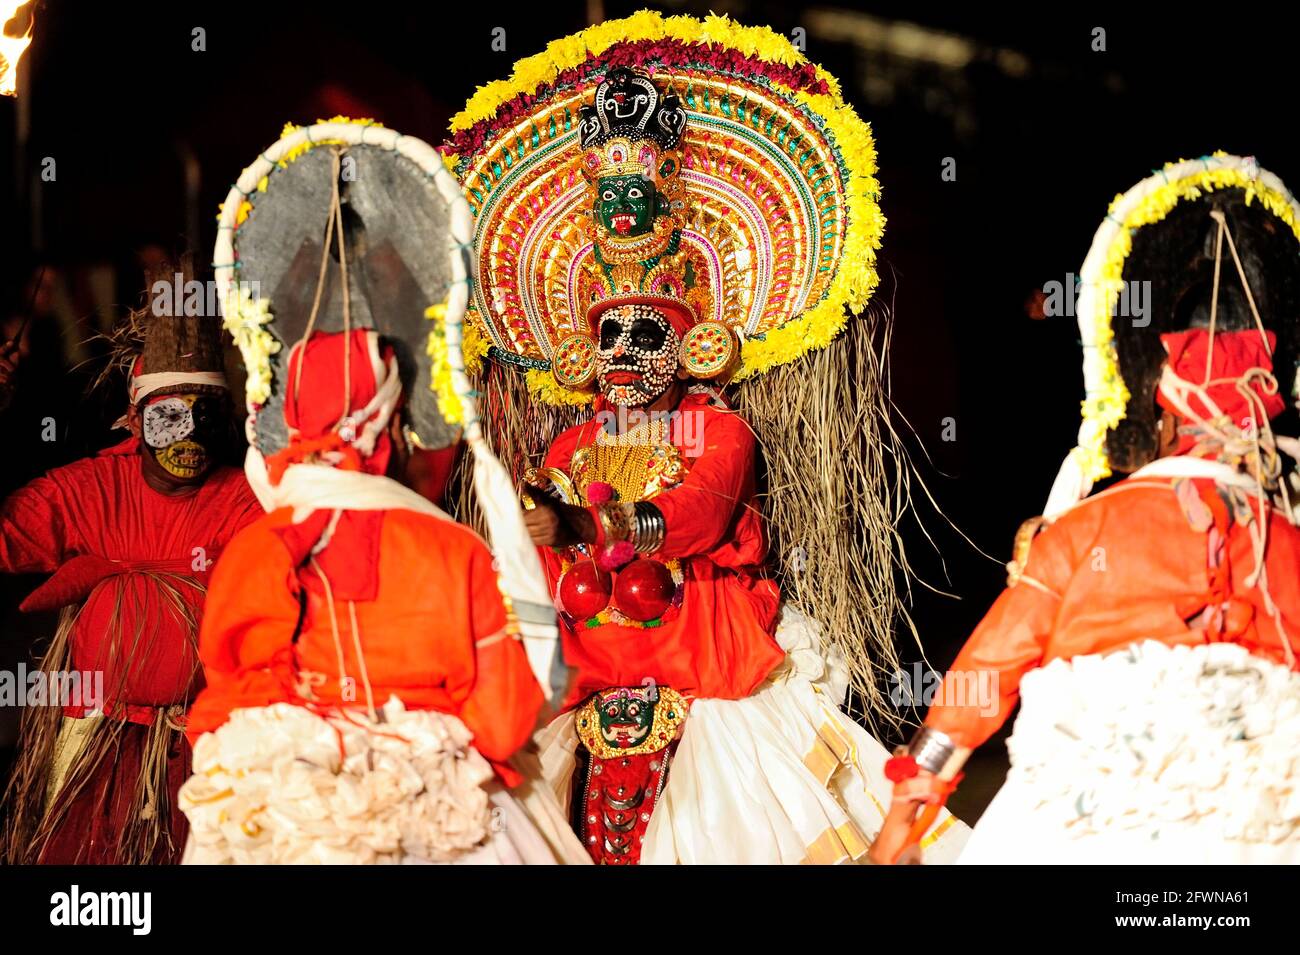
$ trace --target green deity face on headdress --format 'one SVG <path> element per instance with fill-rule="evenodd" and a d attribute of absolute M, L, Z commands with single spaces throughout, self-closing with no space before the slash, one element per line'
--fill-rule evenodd
<path fill-rule="evenodd" d="M 644 234 L 652 230 L 657 207 L 655 185 L 651 180 L 639 175 L 623 175 L 600 178 L 597 183 L 595 214 L 601 225 L 611 233 L 620 237 L 631 237 Z"/>

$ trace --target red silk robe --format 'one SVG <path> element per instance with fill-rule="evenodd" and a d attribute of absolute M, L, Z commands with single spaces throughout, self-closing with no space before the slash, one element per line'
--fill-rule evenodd
<path fill-rule="evenodd" d="M 191 740 L 222 725 L 233 709 L 304 701 L 297 688 L 308 685 L 318 706 L 366 706 L 347 601 L 353 601 L 366 668 L 377 707 L 396 694 L 408 709 L 431 709 L 457 716 L 474 735 L 473 745 L 510 785 L 520 778 L 503 763 L 531 736 L 543 699 L 521 643 L 510 629 L 489 550 L 471 530 L 449 521 L 405 510 L 344 512 L 327 546 L 317 558 L 333 596 L 345 671 L 356 683 L 342 684 L 324 582 L 306 560 L 328 514 L 318 511 L 301 524 L 291 524 L 292 509 L 283 508 L 265 516 L 234 539 L 214 572 L 209 610 L 203 622 L 199 647 L 208 684 L 191 709 L 188 731 Z"/>
<path fill-rule="evenodd" d="M 1112 651 L 1149 638 L 1173 645 L 1196 645 L 1215 640 L 1232 640 L 1259 656 L 1285 664 L 1282 636 L 1266 609 L 1260 591 L 1244 582 L 1255 566 L 1248 528 L 1233 521 L 1225 524 L 1224 579 L 1217 584 L 1207 564 L 1207 532 L 1191 527 L 1169 478 L 1135 476 L 1076 506 L 1035 537 L 1020 581 L 1003 592 L 963 648 L 943 682 L 938 700 L 955 702 L 971 696 L 962 689 L 972 671 L 991 670 L 997 675 L 996 711 L 984 715 L 982 704 L 931 706 L 925 723 L 949 735 L 959 745 L 975 749 L 1002 726 L 1018 702 L 1020 681 L 1026 672 L 1057 659 Z M 1265 563 L 1272 598 L 1280 611 L 1297 657 L 1300 628 L 1300 531 L 1270 508 Z M 1228 622 L 1232 632 L 1214 633 L 1200 622 L 1206 606 L 1231 603 Z M 1215 494 L 1212 480 L 1195 479 L 1193 485 L 1212 502 Z"/>
<path fill-rule="evenodd" d="M 673 428 L 672 439 L 688 469 L 680 483 L 650 498 L 665 517 L 665 538 L 654 559 L 681 558 L 685 591 L 679 615 L 654 628 L 636 628 L 613 623 L 575 629 L 561 626 L 565 661 L 578 671 L 567 705 L 575 706 L 596 691 L 617 686 L 641 686 L 647 678 L 691 696 L 737 700 L 752 693 L 785 656 L 773 637 L 780 600 L 778 586 L 762 573 L 766 550 L 761 517 L 756 505 L 755 439 L 747 423 L 736 412 L 711 404 L 708 395 L 698 394 L 686 396 L 677 409 L 683 415 L 695 415 L 696 429 Z M 572 476 L 571 460 L 578 449 L 593 444 L 601 424 L 595 419 L 561 433 L 549 448 L 545 463 Z M 559 559 L 550 548 L 541 549 L 553 591 L 562 569 Z"/>

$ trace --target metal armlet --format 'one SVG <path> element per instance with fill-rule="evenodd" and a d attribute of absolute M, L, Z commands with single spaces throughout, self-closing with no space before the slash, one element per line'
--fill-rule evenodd
<path fill-rule="evenodd" d="M 653 554 L 662 546 L 666 531 L 665 521 L 661 511 L 651 502 L 639 501 L 633 505 L 632 538 L 635 552 L 639 554 Z"/>
<path fill-rule="evenodd" d="M 969 748 L 959 746 L 945 733 L 927 726 L 922 726 L 917 732 L 908 746 L 908 752 L 916 762 L 917 766 L 932 773 L 940 779 L 949 780 L 955 777 L 967 760 L 971 752 Z"/>

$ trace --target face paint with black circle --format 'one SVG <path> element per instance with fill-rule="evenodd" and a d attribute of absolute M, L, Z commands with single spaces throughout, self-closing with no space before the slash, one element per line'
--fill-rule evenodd
<path fill-rule="evenodd" d="M 222 419 L 221 402 L 213 395 L 175 394 L 148 399 L 141 412 L 141 437 L 148 450 L 163 469 L 178 479 L 191 480 L 201 477 L 212 467 L 214 460 L 212 452 Z"/>
<path fill-rule="evenodd" d="M 678 366 L 679 336 L 661 311 L 647 305 L 621 305 L 610 309 L 601 316 L 597 357 L 597 379 L 601 392 L 610 403 L 619 407 L 642 407 L 657 400 L 671 385 Z"/>

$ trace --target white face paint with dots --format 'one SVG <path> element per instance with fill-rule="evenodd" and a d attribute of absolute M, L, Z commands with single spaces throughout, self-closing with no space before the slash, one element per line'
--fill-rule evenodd
<path fill-rule="evenodd" d="M 153 398 L 141 411 L 141 438 L 161 466 L 175 477 L 187 480 L 198 479 L 211 468 L 213 459 L 208 449 L 219 414 L 217 402 L 209 396 L 183 394 Z"/>
<path fill-rule="evenodd" d="M 652 403 L 668 389 L 677 370 L 680 338 L 662 312 L 648 305 L 624 305 L 611 308 L 601 316 L 597 364 L 598 384 L 602 393 L 611 404 L 620 407 L 641 407 Z"/>
<path fill-rule="evenodd" d="M 190 404 L 182 398 L 173 396 L 164 398 L 145 407 L 142 417 L 142 433 L 146 444 L 152 449 L 163 449 L 190 436 L 195 428 Z"/>

